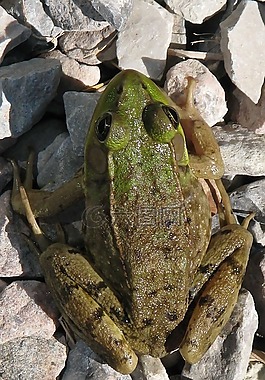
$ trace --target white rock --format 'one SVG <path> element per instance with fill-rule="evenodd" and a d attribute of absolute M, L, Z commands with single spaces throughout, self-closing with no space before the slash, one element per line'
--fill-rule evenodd
<path fill-rule="evenodd" d="M 0 32 L 0 63 L 2 62 L 5 55 L 7 53 L 15 47 L 23 42 L 28 39 L 31 34 L 31 30 L 24 26 L 20 24 L 0 6 L 0 23 L 1 27 Z"/>
<path fill-rule="evenodd" d="M 62 380 L 84 380 L 88 379 L 95 380 L 131 380 L 131 375 L 123 375 L 119 373 L 106 364 L 103 364 L 99 357 L 82 341 L 79 340 L 74 347 L 70 352 L 68 357 L 66 369 L 63 375 Z"/>
<path fill-rule="evenodd" d="M 1 124 L 0 135 L 0 139 L 8 137 L 18 137 L 33 126 L 37 122 L 41 119 L 49 103 L 55 95 L 57 87 L 59 83 L 61 71 L 60 63 L 56 60 L 36 58 L 31 60 L 14 64 L 0 68 L 0 87 L 2 102 L 0 109 Z"/>
<path fill-rule="evenodd" d="M 132 11 L 128 20 L 123 29 L 120 31 L 117 42 L 117 56 L 120 68 L 125 69 L 134 69 L 139 71 L 152 78 L 156 79 L 161 76 L 165 66 L 167 54 L 167 50 L 171 39 L 173 23 L 173 17 L 169 12 L 153 1 L 134 0 Z"/>
<path fill-rule="evenodd" d="M 233 93 L 235 100 L 231 106 L 232 112 L 231 119 L 246 128 L 253 131 L 258 134 L 265 134 L 265 86 L 263 86 L 261 96 L 257 104 L 253 103 L 254 102 L 242 92 L 239 89 L 235 89 Z"/>
<path fill-rule="evenodd" d="M 247 1 L 245 0 L 240 3 L 232 14 L 224 21 L 220 24 L 221 30 L 221 47 L 224 57 L 225 68 L 232 82 L 256 104 L 260 97 L 265 75 L 265 51 L 264 47 L 265 35 L 265 28 L 262 16 L 259 10 L 259 4 L 255 1 Z"/>
<path fill-rule="evenodd" d="M 171 44 L 174 44 L 174 47 L 178 47 L 178 48 L 182 47 L 185 48 L 187 40 L 186 35 L 185 19 L 182 16 L 175 14 L 173 16 L 174 23 L 173 21 L 172 37 L 171 40 Z"/>
<path fill-rule="evenodd" d="M 99 93 L 85 93 L 75 92 L 66 92 L 63 97 L 64 101 L 66 116 L 67 127 L 69 132 L 73 147 L 74 152 L 79 156 L 84 156 L 84 151 L 85 141 L 88 130 L 93 113 L 101 94 Z"/>
<path fill-rule="evenodd" d="M 244 380 L 247 370 L 249 359 L 251 352 L 253 339 L 258 325 L 258 318 L 256 313 L 253 299 L 250 293 L 245 290 L 241 290 L 238 301 L 228 322 L 221 333 L 203 357 L 198 363 L 191 365 L 186 364 L 181 374 L 192 380 L 222 380 L 226 379 L 233 380 Z"/>
<path fill-rule="evenodd" d="M 0 277 L 13 277 L 22 275 L 39 276 L 41 272 L 40 269 L 37 257 L 29 249 L 25 239 L 23 239 L 22 234 L 29 235 L 29 231 L 27 227 L 18 215 L 14 214 L 10 204 L 10 190 L 0 196 L 0 253 Z"/>
<path fill-rule="evenodd" d="M 222 9 L 222 7 L 226 4 L 226 0 L 214 0 L 210 1 L 198 0 L 191 0 L 187 1 L 183 0 L 165 0 L 165 3 L 176 13 L 181 15 L 188 21 L 195 24 L 199 24 Z"/>
<path fill-rule="evenodd" d="M 249 367 L 246 376 L 244 380 L 260 380 L 265 378 L 265 364 L 264 364 L 260 362 L 253 362 L 249 364 Z"/>
<path fill-rule="evenodd" d="M 148 355 L 143 355 L 139 357 L 139 363 L 137 368 L 136 369 L 135 374 L 137 375 L 137 379 L 142 380 L 169 380 L 169 377 L 164 366 L 159 358 L 155 358 Z"/>
<path fill-rule="evenodd" d="M 187 77 L 190 76 L 196 79 L 196 86 L 194 94 L 194 101 L 196 105 L 196 108 L 199 112 L 202 118 L 211 126 L 222 120 L 227 111 L 225 97 L 225 93 L 222 87 L 216 78 L 208 69 L 208 68 L 197 60 L 193 59 L 189 59 L 179 63 L 174 66 L 168 71 L 164 87 L 169 96 L 173 99 L 175 103 L 181 105 L 183 92 L 187 86 Z"/>
<path fill-rule="evenodd" d="M 265 176 L 265 161 L 264 157 L 265 135 L 258 135 L 236 124 L 232 125 L 220 126 L 215 126 L 212 128 L 220 148 L 225 167 L 225 175 L 236 175 L 238 174 L 254 176 Z"/>
<path fill-rule="evenodd" d="M 5 288 L 0 295 L 0 327 L 1 331 L 0 340 L 0 344 L 20 338 L 33 336 L 43 338 L 50 338 L 54 333 L 56 328 L 55 323 L 58 317 L 58 313 L 47 287 L 44 283 L 36 281 L 15 281 Z"/>
<path fill-rule="evenodd" d="M 102 62 L 98 57 L 99 53 L 108 46 L 109 42 L 112 41 L 112 33 L 114 32 L 114 28 L 112 26 L 108 26 L 100 30 L 84 31 L 69 31 L 65 32 L 59 40 L 59 45 L 62 51 L 69 57 L 75 59 L 79 62 L 84 63 L 88 65 L 96 65 Z"/>
<path fill-rule="evenodd" d="M 55 50 L 41 55 L 46 58 L 58 59 L 62 66 L 62 79 L 61 77 L 60 88 L 63 84 L 63 87 L 69 90 L 75 90 L 80 89 L 84 90 L 85 86 L 92 86 L 98 83 L 100 78 L 100 70 L 98 66 L 94 66 L 82 64 L 80 64 L 74 59 L 70 58 L 66 55 L 62 53 L 58 50 Z"/>
<path fill-rule="evenodd" d="M 115 29 L 120 30 L 126 22 L 129 15 L 131 11 L 133 1 L 131 0 L 91 0 L 91 3 L 96 10 L 102 15 L 102 17 L 115 27 Z"/>
<path fill-rule="evenodd" d="M 66 358 L 66 347 L 54 338 L 47 339 L 35 337 L 26 338 L 28 337 L 10 341 L 0 346 L 0 371 L 2 379 L 5 380 L 55 380 L 64 367 Z"/>

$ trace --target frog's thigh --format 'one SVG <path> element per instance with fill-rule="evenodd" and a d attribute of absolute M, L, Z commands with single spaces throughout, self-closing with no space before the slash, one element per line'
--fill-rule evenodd
<path fill-rule="evenodd" d="M 201 294 L 195 306 L 184 338 L 180 347 L 180 351 L 185 360 L 190 363 L 194 363 L 198 362 L 214 341 L 230 317 L 237 299 L 248 260 L 250 248 L 252 243 L 252 237 L 250 233 L 242 227 L 236 226 L 240 232 L 238 240 L 238 246 L 233 248 L 233 253 L 224 259 L 212 276 L 205 284 Z M 225 251 L 231 248 L 224 245 L 222 249 Z M 231 229 L 231 225 L 226 227 Z"/>
<path fill-rule="evenodd" d="M 114 368 L 118 371 L 125 374 L 131 373 L 137 365 L 137 357 L 126 340 L 122 332 L 107 314 L 106 310 L 112 307 L 116 309 L 120 307 L 119 302 L 112 293 L 105 285 L 102 279 L 92 268 L 86 259 L 77 251 L 66 245 L 57 243 L 50 246 L 40 257 L 40 262 L 44 272 L 45 279 L 60 310 L 63 316 L 74 332 L 84 340 L 110 364 Z M 101 307 L 96 298 L 103 303 L 105 298 L 107 306 Z"/>

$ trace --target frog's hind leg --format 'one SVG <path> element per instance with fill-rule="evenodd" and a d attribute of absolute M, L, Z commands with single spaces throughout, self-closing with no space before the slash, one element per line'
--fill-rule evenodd
<path fill-rule="evenodd" d="M 235 217 L 232 210 L 229 198 L 222 184 L 221 180 L 217 180 L 217 185 L 221 194 L 223 203 L 222 220 L 223 226 L 220 231 L 212 237 L 210 244 L 205 256 L 202 261 L 197 275 L 194 280 L 193 287 L 193 296 L 198 293 L 194 300 L 195 306 L 184 338 L 181 344 L 180 349 L 182 356 L 190 363 L 195 363 L 201 358 L 216 338 L 230 317 L 238 297 L 239 292 L 245 272 L 253 239 L 252 235 L 246 229 L 254 213 L 250 214 L 241 225 L 237 224 Z"/>

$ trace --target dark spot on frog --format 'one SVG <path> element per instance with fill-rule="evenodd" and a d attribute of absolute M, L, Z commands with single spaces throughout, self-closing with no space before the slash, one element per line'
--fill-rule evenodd
<path fill-rule="evenodd" d="M 122 84 L 118 86 L 116 90 L 117 94 L 120 95 L 123 93 L 123 88 Z"/>
<path fill-rule="evenodd" d="M 144 90 L 147 90 L 147 85 L 143 82 L 141 82 L 141 85 Z"/>
<path fill-rule="evenodd" d="M 191 224 L 192 220 L 190 217 L 187 217 L 186 222 L 187 224 Z"/>
<path fill-rule="evenodd" d="M 153 319 L 149 318 L 144 318 L 143 321 L 143 325 L 146 326 L 150 326 L 152 323 Z"/>
<path fill-rule="evenodd" d="M 239 275 L 241 275 L 243 272 L 243 267 L 238 261 L 233 258 L 233 255 L 236 254 L 237 251 L 239 251 L 239 248 L 235 250 L 232 255 L 226 258 L 226 260 L 234 273 L 234 274 Z"/>
<path fill-rule="evenodd" d="M 122 341 L 117 339 L 113 339 L 113 344 L 117 346 L 120 346 L 122 343 Z"/>
<path fill-rule="evenodd" d="M 146 295 L 151 298 L 157 295 L 158 291 L 159 290 L 153 290 Z"/>
<path fill-rule="evenodd" d="M 174 291 L 175 290 L 175 286 L 171 284 L 167 284 L 169 285 L 164 286 L 164 290 L 168 292 Z"/>
<path fill-rule="evenodd" d="M 214 299 L 214 298 L 209 295 L 207 295 L 205 296 L 200 298 L 199 302 L 199 306 L 211 305 L 213 303 Z"/>
<path fill-rule="evenodd" d="M 126 312 L 123 312 L 119 309 L 115 307 L 111 306 L 110 309 L 110 313 L 116 317 L 118 321 L 120 321 L 124 323 L 129 324 L 130 322 L 129 318 Z"/>
<path fill-rule="evenodd" d="M 104 313 L 103 309 L 101 308 L 96 309 L 93 313 L 93 320 L 95 321 L 99 321 L 101 320 Z"/>
<path fill-rule="evenodd" d="M 204 266 L 200 266 L 199 269 L 200 273 L 205 274 L 211 274 L 213 271 L 214 265 L 210 263 Z"/>
<path fill-rule="evenodd" d="M 225 311 L 225 309 L 226 308 L 222 307 L 220 309 L 216 307 L 212 308 L 209 308 L 207 314 L 206 313 L 206 318 L 207 318 L 211 319 L 213 323 L 217 321 L 222 315 Z"/>
<path fill-rule="evenodd" d="M 178 316 L 176 312 L 168 312 L 166 315 L 167 319 L 170 321 L 176 321 L 178 318 Z"/>

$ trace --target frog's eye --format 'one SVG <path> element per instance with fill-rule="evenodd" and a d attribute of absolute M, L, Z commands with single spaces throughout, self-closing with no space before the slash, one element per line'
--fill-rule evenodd
<path fill-rule="evenodd" d="M 156 102 L 158 103 L 153 103 L 146 106 L 143 111 L 142 118 L 145 128 L 147 132 L 153 140 L 159 142 L 163 143 L 167 143 L 171 141 L 175 135 L 180 126 L 179 116 L 176 110 L 172 107 L 166 105 L 162 103 Z"/>
<path fill-rule="evenodd" d="M 112 117 L 111 113 L 106 113 L 96 122 L 95 127 L 96 136 L 100 142 L 104 142 L 106 139 L 109 133 L 112 121 Z"/>

